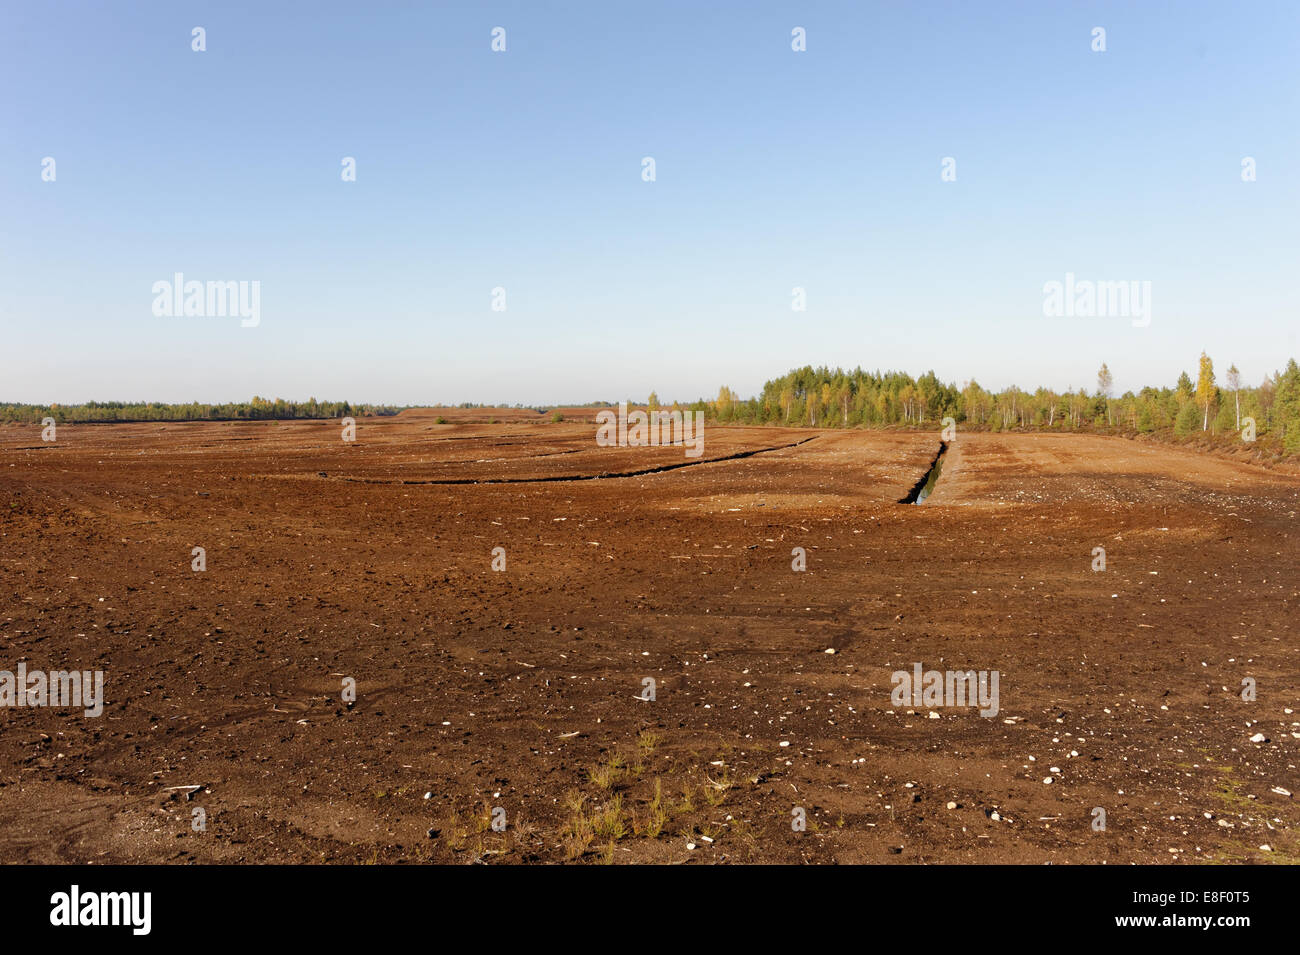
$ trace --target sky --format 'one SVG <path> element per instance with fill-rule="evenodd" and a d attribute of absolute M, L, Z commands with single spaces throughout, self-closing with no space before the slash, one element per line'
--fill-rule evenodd
<path fill-rule="evenodd" d="M 554 405 L 598 399 L 713 397 L 723 383 L 746 397 L 791 368 L 807 364 L 904 371 L 990 387 L 1096 387 L 1096 369 L 1106 361 L 1118 392 L 1172 382 L 1208 351 L 1221 380 L 1232 362 L 1252 384 L 1299 355 L 1300 3 L 1020 3 L 520 2 L 46 2 L 0 8 L 0 402 L 233 401 L 258 396 L 414 405 L 468 401 Z M 259 282 L 257 325 L 230 315 L 157 315 L 155 282 Z M 1150 282 L 1147 315 L 1045 315 L 1045 283 Z M 505 51 L 492 50 L 495 27 L 504 28 Z M 344 157 L 355 159 L 355 181 L 344 181 Z"/>

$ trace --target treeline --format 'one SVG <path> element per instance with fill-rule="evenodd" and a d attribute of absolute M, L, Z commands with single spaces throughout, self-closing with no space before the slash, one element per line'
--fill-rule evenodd
<path fill-rule="evenodd" d="M 58 424 L 103 422 L 256 420 L 277 419 L 323 419 L 370 415 L 381 416 L 396 415 L 400 409 L 393 406 L 349 403 L 345 401 L 319 401 L 313 397 L 305 402 L 255 396 L 250 401 L 216 404 L 194 402 L 183 404 L 140 402 L 93 401 L 74 405 L 37 405 L 14 403 L 0 403 L 0 420 L 7 423 L 38 424 L 46 417 L 53 418 Z"/>
<path fill-rule="evenodd" d="M 450 405 L 442 403 L 430 404 L 426 407 L 441 409 L 446 408 L 467 410 L 486 409 L 499 409 L 532 410 L 540 414 L 547 410 L 543 407 L 518 403 L 512 404 L 504 403 L 494 403 L 463 402 Z"/>
<path fill-rule="evenodd" d="M 600 400 L 594 401 L 541 405 L 517 403 L 512 405 L 507 403 L 491 403 L 463 402 L 452 405 L 441 403 L 432 404 L 424 407 L 439 409 L 444 408 L 467 409 L 501 409 L 532 410 L 540 414 L 560 408 L 614 407 L 618 403 Z"/>
<path fill-rule="evenodd" d="M 1211 359 L 1202 353 L 1195 382 L 1185 371 L 1172 387 L 1148 387 L 1114 396 L 1110 371 L 1103 363 L 1094 392 L 1082 388 L 1060 392 L 1040 387 L 1031 392 L 1014 386 L 994 393 L 972 381 L 961 386 L 940 381 L 932 371 L 915 378 L 904 373 L 804 367 L 767 382 L 758 398 L 741 399 L 725 386 L 707 409 L 718 423 L 763 424 L 837 428 L 844 427 L 938 426 L 946 416 L 966 427 L 984 430 L 1095 431 L 1141 433 L 1169 432 L 1177 436 L 1236 434 L 1278 442 L 1287 454 L 1300 452 L 1300 369 L 1294 359 L 1256 386 L 1245 385 L 1235 366 L 1229 368 L 1222 382 L 1217 381 Z"/>

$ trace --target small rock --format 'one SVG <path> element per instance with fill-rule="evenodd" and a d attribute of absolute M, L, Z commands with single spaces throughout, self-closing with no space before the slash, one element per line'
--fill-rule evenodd
<path fill-rule="evenodd" d="M 948 801 L 945 807 L 949 810 L 954 810 L 958 808 L 958 804 L 953 801 Z"/>
<path fill-rule="evenodd" d="M 1273 793 L 1287 797 L 1291 797 L 1292 793 L 1288 790 L 1280 786 L 1276 786 L 1271 789 Z"/>
<path fill-rule="evenodd" d="M 1263 733 L 1255 733 L 1250 739 L 1251 742 L 1256 743 L 1265 743 L 1269 741 Z"/>

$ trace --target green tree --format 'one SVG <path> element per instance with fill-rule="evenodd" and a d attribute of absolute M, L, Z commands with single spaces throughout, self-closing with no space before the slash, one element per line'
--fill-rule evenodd
<path fill-rule="evenodd" d="M 1295 360 L 1291 359 L 1283 372 L 1278 375 L 1274 401 L 1274 418 L 1280 424 L 1284 449 L 1290 452 L 1300 451 L 1300 369 Z"/>

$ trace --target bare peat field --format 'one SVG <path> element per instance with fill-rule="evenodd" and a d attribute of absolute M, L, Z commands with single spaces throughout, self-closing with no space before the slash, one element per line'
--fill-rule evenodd
<path fill-rule="evenodd" d="M 963 434 L 953 443 L 934 493 L 923 506 L 899 504 L 938 450 L 937 435 L 708 427 L 701 459 L 674 448 L 597 448 L 588 422 L 437 423 L 431 412 L 359 421 L 356 443 L 343 443 L 337 421 L 63 426 L 52 444 L 36 428 L 0 427 L 0 670 L 103 670 L 105 710 L 5 706 L 0 712 L 0 859 L 9 862 L 1023 862 L 1299 862 L 1300 716 L 1298 477 L 1174 449 L 1099 437 Z M 893 704 L 893 672 L 998 671 L 997 715 L 968 706 Z"/>

